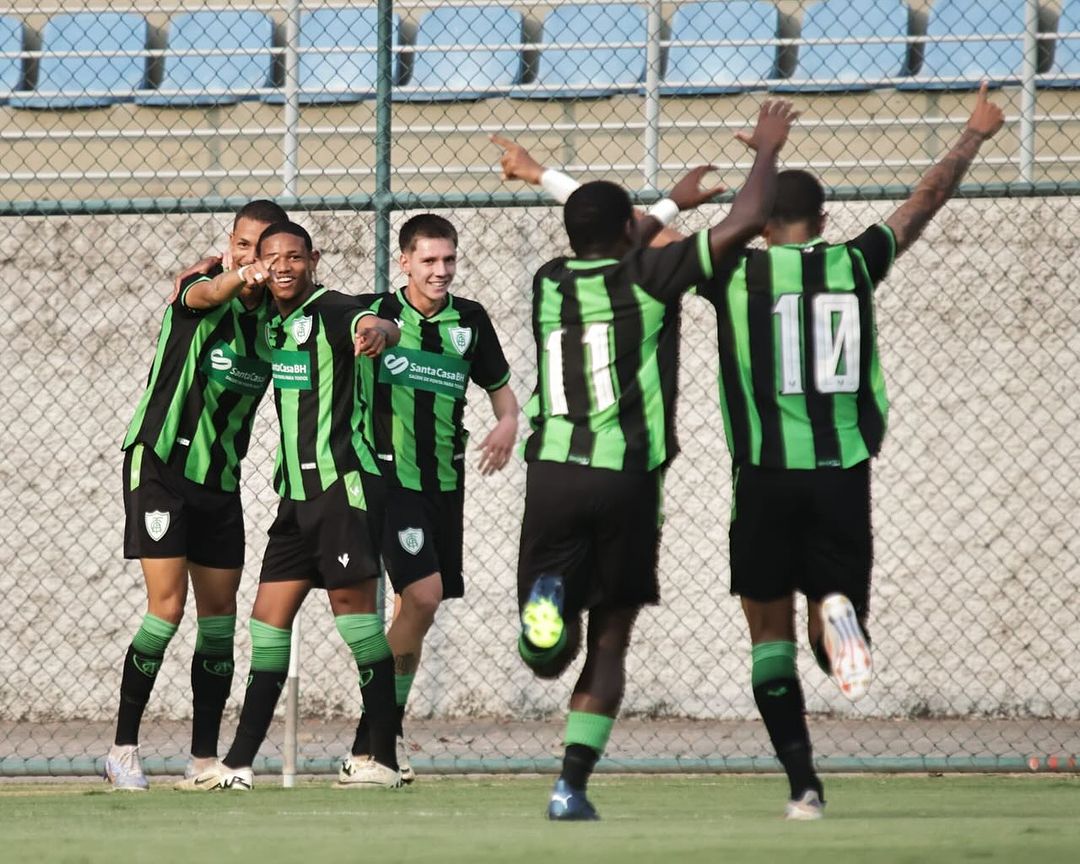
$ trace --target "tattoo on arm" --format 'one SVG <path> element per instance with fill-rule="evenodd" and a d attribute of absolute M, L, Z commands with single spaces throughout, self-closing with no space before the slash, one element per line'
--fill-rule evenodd
<path fill-rule="evenodd" d="M 980 134 L 968 129 L 949 153 L 930 169 L 919 183 L 909 199 L 903 204 L 885 221 L 896 237 L 896 255 L 902 253 L 916 241 L 926 226 L 952 195 L 977 153 L 984 139 Z"/>
<path fill-rule="evenodd" d="M 407 675 L 414 674 L 418 668 L 420 658 L 418 653 L 407 653 L 409 654 L 394 655 L 394 669 L 395 675 Z"/>

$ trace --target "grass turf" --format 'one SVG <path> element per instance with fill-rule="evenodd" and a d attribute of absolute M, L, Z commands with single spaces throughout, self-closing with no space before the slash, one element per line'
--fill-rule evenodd
<path fill-rule="evenodd" d="M 395 792 L 335 790 L 323 779 L 286 791 L 264 780 L 253 793 L 178 793 L 160 779 L 150 793 L 108 793 L 84 784 L 0 784 L 0 861 L 36 864 L 147 861 L 163 864 L 192 861 L 303 862 L 363 861 L 384 864 L 400 861 L 479 862 L 718 862 L 918 862 L 1075 862 L 1080 838 L 1076 825 L 1080 777 L 958 776 L 827 777 L 828 818 L 818 823 L 786 823 L 779 817 L 788 788 L 781 778 L 748 776 L 597 777 L 589 792 L 604 821 L 590 824 L 552 824 L 543 819 L 550 778 L 422 778 L 411 788 Z"/>

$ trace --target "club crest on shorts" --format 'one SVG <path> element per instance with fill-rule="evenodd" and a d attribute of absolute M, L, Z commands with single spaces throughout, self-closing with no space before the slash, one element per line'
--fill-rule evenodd
<path fill-rule="evenodd" d="M 312 316 L 302 316 L 293 321 L 291 326 L 291 330 L 294 341 L 298 344 L 302 344 L 306 341 L 310 334 L 312 329 Z"/>
<path fill-rule="evenodd" d="M 472 339 L 472 328 L 468 327 L 451 327 L 448 331 L 453 347 L 457 350 L 459 354 L 463 355 L 471 343 Z"/>
<path fill-rule="evenodd" d="M 407 528 L 398 532 L 399 543 L 404 550 L 411 555 L 416 556 L 424 545 L 424 531 L 420 528 Z"/>
<path fill-rule="evenodd" d="M 147 532 L 153 541 L 159 541 L 167 532 L 170 525 L 170 513 L 162 511 L 149 511 L 144 514 L 144 519 Z"/>

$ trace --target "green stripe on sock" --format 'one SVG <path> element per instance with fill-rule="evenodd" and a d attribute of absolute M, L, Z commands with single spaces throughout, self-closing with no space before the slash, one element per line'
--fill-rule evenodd
<path fill-rule="evenodd" d="M 796 668 L 796 643 L 787 641 L 762 642 L 752 647 L 752 686 L 755 687 L 762 683 L 772 680 L 797 677 Z"/>
<path fill-rule="evenodd" d="M 537 648 L 527 641 L 523 635 L 519 635 L 518 646 L 519 653 L 525 662 L 531 665 L 538 665 L 543 664 L 559 655 L 565 646 L 568 639 L 567 629 L 565 626 L 556 644 L 550 648 L 544 649 Z"/>
<path fill-rule="evenodd" d="M 411 688 L 415 677 L 415 673 L 412 674 L 402 675 L 395 674 L 395 697 L 396 705 L 400 707 L 406 705 Z"/>
<path fill-rule="evenodd" d="M 591 748 L 602 754 L 608 742 L 614 723 L 614 718 L 603 715 L 571 710 L 568 716 L 564 741 L 565 745 L 581 744 Z"/>
<path fill-rule="evenodd" d="M 368 666 L 391 655 L 390 647 L 385 635 L 383 625 L 378 615 L 372 613 L 335 616 L 335 623 L 339 633 L 352 652 L 358 666 Z"/>
<path fill-rule="evenodd" d="M 138 630 L 132 640 L 132 646 L 137 654 L 152 657 L 162 657 L 169 643 L 177 631 L 178 626 L 147 612 L 144 617 Z"/>
<path fill-rule="evenodd" d="M 282 672 L 287 671 L 289 663 L 291 639 L 291 630 L 275 627 L 251 618 L 249 625 L 251 636 L 251 671 Z"/>
<path fill-rule="evenodd" d="M 233 652 L 236 615 L 210 616 L 197 619 L 197 633 L 195 647 L 195 651 L 213 656 L 231 656 Z"/>

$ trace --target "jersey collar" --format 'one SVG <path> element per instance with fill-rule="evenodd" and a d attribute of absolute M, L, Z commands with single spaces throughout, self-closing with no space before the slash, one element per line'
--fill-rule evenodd
<path fill-rule="evenodd" d="M 296 316 L 304 313 L 308 306 L 328 290 L 322 284 L 316 284 L 314 292 L 285 319 L 281 319 L 280 314 L 275 315 L 275 322 L 279 321 L 282 326 Z"/>
<path fill-rule="evenodd" d="M 453 308 L 453 295 L 448 293 L 446 304 L 431 316 L 426 316 L 417 309 L 407 298 L 404 286 L 398 290 L 397 294 L 403 308 L 411 310 L 419 320 L 426 321 L 437 321 L 442 316 Z"/>
<path fill-rule="evenodd" d="M 816 236 L 803 243 L 777 244 L 777 248 L 807 249 L 827 242 L 820 236 Z"/>
<path fill-rule="evenodd" d="M 568 259 L 564 262 L 564 266 L 568 269 L 575 270 L 585 270 L 608 266 L 618 263 L 618 259 L 609 258 L 603 259 Z"/>

